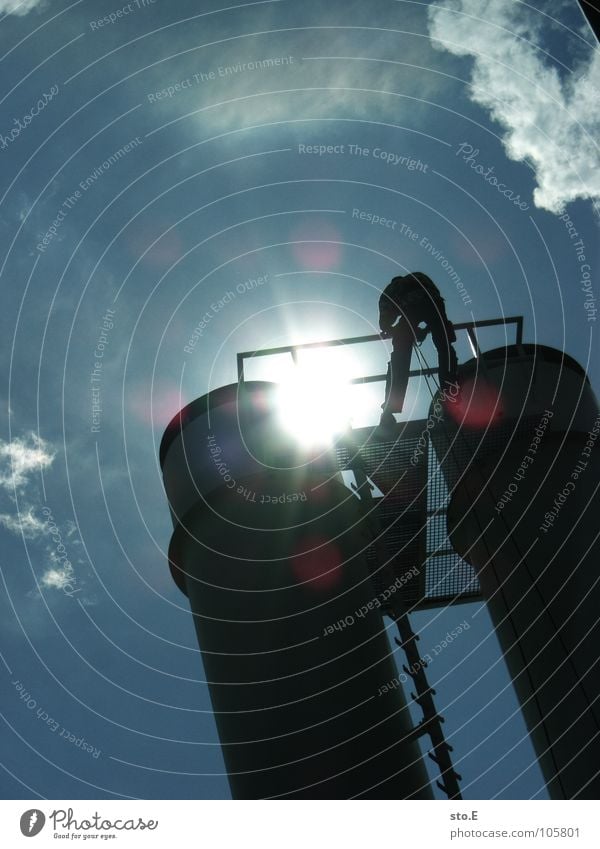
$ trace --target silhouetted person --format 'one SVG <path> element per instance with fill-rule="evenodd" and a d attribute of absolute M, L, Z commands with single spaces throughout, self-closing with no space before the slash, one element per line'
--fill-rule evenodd
<path fill-rule="evenodd" d="M 447 318 L 444 300 L 435 284 L 427 275 L 420 271 L 401 276 L 394 277 L 379 299 L 379 322 L 383 337 L 392 337 L 393 348 L 386 378 L 386 393 L 380 425 L 386 428 L 396 425 L 393 415 L 402 411 L 406 392 L 413 344 L 422 342 L 430 331 L 438 356 L 438 366 L 440 389 L 444 391 L 457 384 L 457 358 L 452 344 L 456 339 L 453 326 Z M 398 317 L 400 322 L 393 326 Z"/>

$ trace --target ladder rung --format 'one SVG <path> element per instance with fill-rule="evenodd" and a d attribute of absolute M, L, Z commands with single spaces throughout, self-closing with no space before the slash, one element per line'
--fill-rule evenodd
<path fill-rule="evenodd" d="M 408 740 L 409 741 L 416 739 L 428 733 L 428 723 L 422 721 L 415 725 L 408 734 L 403 736 L 402 740 L 404 741 Z"/>
<path fill-rule="evenodd" d="M 409 643 L 417 641 L 420 639 L 417 634 L 412 634 L 414 635 L 410 636 L 405 640 L 399 639 L 396 637 L 394 637 L 396 644 L 402 648 L 404 648 L 409 645 Z"/>
<path fill-rule="evenodd" d="M 445 741 L 441 742 L 434 747 L 436 750 L 439 749 L 444 749 L 450 752 L 454 751 L 452 746 Z"/>
<path fill-rule="evenodd" d="M 441 776 L 444 781 L 447 776 L 454 780 L 458 781 L 462 780 L 462 776 L 458 773 L 451 767 L 450 768 L 441 770 Z"/>
<path fill-rule="evenodd" d="M 432 687 L 429 686 L 424 690 L 420 692 L 418 696 L 411 692 L 411 696 L 416 702 L 420 703 L 426 696 L 430 695 L 432 696 L 436 694 L 436 690 Z"/>
<path fill-rule="evenodd" d="M 408 675 L 414 680 L 416 680 L 416 676 L 425 668 L 428 666 L 427 662 L 423 659 L 419 657 L 419 668 L 411 672 L 404 663 L 402 669 L 403 667 L 404 672 Z"/>
<path fill-rule="evenodd" d="M 419 734 L 429 734 L 429 728 L 431 721 L 427 719 L 422 719 L 415 728 L 419 729 Z"/>
<path fill-rule="evenodd" d="M 456 791 L 453 794 L 450 789 L 443 785 L 438 781 L 436 781 L 437 786 L 451 799 L 461 799 L 460 791 L 457 787 Z"/>
<path fill-rule="evenodd" d="M 428 752 L 428 757 L 437 764 L 442 768 L 442 764 L 440 760 L 436 755 L 431 752 Z M 452 747 L 447 745 L 445 746 L 449 751 L 453 751 Z"/>
<path fill-rule="evenodd" d="M 429 716 L 425 715 L 422 721 L 429 725 L 439 724 L 443 724 L 445 722 L 444 717 L 437 713 L 432 714 L 434 715 Z M 432 740 L 434 749 L 440 748 L 440 746 L 449 745 L 444 743 L 436 744 Z"/>

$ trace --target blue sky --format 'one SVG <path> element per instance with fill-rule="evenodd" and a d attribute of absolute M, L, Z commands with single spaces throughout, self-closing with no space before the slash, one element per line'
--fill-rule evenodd
<path fill-rule="evenodd" d="M 4 798 L 224 798 L 228 788 L 189 608 L 169 577 L 165 552 L 172 531 L 157 461 L 163 427 L 180 406 L 236 377 L 237 351 L 376 332 L 378 294 L 392 276 L 419 268 L 437 280 L 453 322 L 523 314 L 526 340 L 563 349 L 585 366 L 597 392 L 600 382 L 593 302 L 598 292 L 600 61 L 597 42 L 575 2 L 532 3 L 449 0 L 435 4 L 391 0 L 366 3 L 269 0 L 221 8 L 219 2 L 81 2 L 0 0 L 0 99 L 2 336 L 5 360 L 0 451 L 2 762 L 0 785 Z M 470 605 L 414 616 L 424 653 L 467 617 L 471 627 L 430 666 L 467 798 L 543 798 L 545 790 L 484 608 Z M 384 343 L 346 363 L 353 376 L 386 367 Z M 405 417 L 422 417 L 426 398 L 423 386 L 412 386 Z M 378 399 L 372 396 L 355 421 L 372 418 Z M 481 336 L 482 348 L 502 344 L 497 332 Z M 187 352 L 185 348 L 201 321 L 203 334 Z"/>

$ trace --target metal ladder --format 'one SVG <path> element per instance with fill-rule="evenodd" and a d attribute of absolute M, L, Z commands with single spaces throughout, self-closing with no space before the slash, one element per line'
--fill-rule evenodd
<path fill-rule="evenodd" d="M 395 637 L 395 642 L 403 649 L 409 666 L 403 665 L 403 671 L 413 680 L 415 691 L 410 694 L 413 701 L 419 705 L 423 712 L 423 717 L 414 729 L 414 737 L 429 735 L 434 751 L 428 753 L 429 758 L 439 766 L 441 780 L 436 780 L 437 785 L 449 799 L 462 800 L 459 784 L 462 776 L 454 770 L 450 754 L 453 750 L 452 746 L 446 742 L 442 725 L 445 719 L 437 712 L 433 697 L 437 692 L 429 685 L 425 671 L 428 664 L 420 655 L 416 645 L 419 637 L 412 629 L 407 611 L 401 600 L 395 600 L 393 606 L 385 612 L 396 622 L 400 638 Z M 378 525 L 372 495 L 371 483 L 368 479 L 363 460 L 351 439 L 346 442 L 350 457 L 347 467 L 353 471 L 356 482 L 356 494 L 367 507 L 368 521 Z M 374 539 L 380 538 L 380 528 L 374 528 L 375 532 Z"/>
<path fill-rule="evenodd" d="M 452 746 L 446 742 L 442 725 L 445 719 L 437 712 L 433 697 L 437 692 L 429 685 L 425 671 L 427 663 L 420 655 L 416 645 L 420 637 L 413 632 L 407 611 L 399 609 L 401 603 L 397 602 L 395 606 L 393 618 L 398 628 L 400 639 L 395 638 L 395 642 L 404 650 L 409 666 L 403 665 L 403 670 L 413 681 L 416 692 L 410 693 L 411 697 L 423 710 L 423 718 L 414 729 L 420 734 L 429 734 L 433 747 L 433 752 L 428 753 L 429 758 L 438 765 L 442 781 L 436 780 L 437 786 L 451 799 L 462 799 L 459 784 L 462 776 L 454 770 L 450 754 L 453 750 Z"/>

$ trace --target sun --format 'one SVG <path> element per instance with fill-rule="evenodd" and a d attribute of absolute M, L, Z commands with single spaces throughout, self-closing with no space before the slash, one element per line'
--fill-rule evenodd
<path fill-rule="evenodd" d="M 350 383 L 324 359 L 316 358 L 309 364 L 296 366 L 288 377 L 279 384 L 277 396 L 277 411 L 280 424 L 285 431 L 290 434 L 305 448 L 320 448 L 331 444 L 350 427 L 351 412 Z"/>

